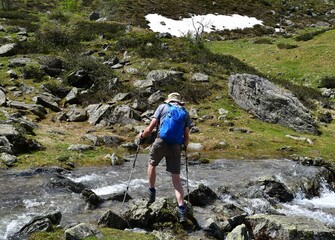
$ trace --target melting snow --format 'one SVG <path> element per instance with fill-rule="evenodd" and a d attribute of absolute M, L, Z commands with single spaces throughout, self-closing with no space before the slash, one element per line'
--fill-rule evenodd
<path fill-rule="evenodd" d="M 257 24 L 262 25 L 262 21 L 258 20 L 253 17 L 243 16 L 236 14 L 230 16 L 224 15 L 216 15 L 212 14 L 202 15 L 195 15 L 189 18 L 185 18 L 180 20 L 175 20 L 167 18 L 158 14 L 149 14 L 145 16 L 148 22 L 149 20 L 149 26 L 152 31 L 156 32 L 165 33 L 169 33 L 174 36 L 179 37 L 185 36 L 189 34 L 193 35 L 196 33 L 217 31 L 224 30 L 228 30 L 250 28 Z"/>

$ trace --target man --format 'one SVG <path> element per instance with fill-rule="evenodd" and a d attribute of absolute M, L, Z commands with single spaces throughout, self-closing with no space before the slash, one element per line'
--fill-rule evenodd
<path fill-rule="evenodd" d="M 184 191 L 180 179 L 181 157 L 182 145 L 178 144 L 169 144 L 160 137 L 159 131 L 169 110 L 168 104 L 174 105 L 182 107 L 184 104 L 181 99 L 181 95 L 178 93 L 171 93 L 165 101 L 165 104 L 161 104 L 156 110 L 151 122 L 147 128 L 139 134 L 139 139 L 148 138 L 157 125 L 158 127 L 159 125 L 157 137 L 150 148 L 150 158 L 148 164 L 148 177 L 149 181 L 148 202 L 151 203 L 155 201 L 156 189 L 155 190 L 156 174 L 156 167 L 165 156 L 166 161 L 166 171 L 171 173 L 172 180 L 178 205 L 178 215 L 181 222 L 186 221 L 186 207 L 184 201 Z M 183 146 L 186 150 L 189 140 L 190 117 L 188 112 L 184 109 L 186 114 L 182 124 L 183 124 Z"/>

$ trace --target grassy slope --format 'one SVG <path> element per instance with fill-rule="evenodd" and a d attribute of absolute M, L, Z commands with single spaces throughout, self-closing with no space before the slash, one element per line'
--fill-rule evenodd
<path fill-rule="evenodd" d="M 326 76 L 335 76 L 335 30 L 332 30 L 318 36 L 308 41 L 296 41 L 292 38 L 271 38 L 272 44 L 254 44 L 255 39 L 245 39 L 226 41 L 209 42 L 207 46 L 214 52 L 228 55 L 232 55 L 243 61 L 249 65 L 254 67 L 259 71 L 270 76 L 290 80 L 299 84 L 308 85 L 315 87 L 317 87 L 320 79 Z M 299 45 L 298 47 L 293 49 L 279 49 L 276 45 L 280 43 Z"/>

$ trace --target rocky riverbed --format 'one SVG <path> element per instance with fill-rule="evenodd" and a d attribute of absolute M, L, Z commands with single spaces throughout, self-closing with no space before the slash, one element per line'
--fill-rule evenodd
<path fill-rule="evenodd" d="M 208 164 L 200 164 L 189 161 L 189 179 L 190 201 L 193 206 L 193 213 L 199 227 L 188 234 L 194 236 L 221 239 L 229 239 L 229 235 L 236 231 L 246 239 L 263 239 L 264 235 L 272 239 L 302 239 L 307 236 L 312 236 L 319 239 L 335 239 L 335 209 L 334 174 L 332 166 L 321 161 L 294 161 L 285 159 L 275 160 L 235 160 L 221 159 Z M 23 171 L 1 170 L 0 177 L 0 208 L 1 212 L 0 227 L 0 239 L 7 239 L 18 231 L 35 216 L 40 216 L 48 212 L 59 211 L 62 215 L 60 225 L 65 228 L 83 223 L 97 224 L 101 216 L 109 210 L 121 215 L 146 197 L 147 184 L 146 175 L 146 163 L 147 155 L 143 154 L 138 156 L 135 169 L 130 182 L 128 193 L 133 199 L 124 203 L 111 199 L 117 195 L 123 196 L 132 167 L 133 155 L 124 165 L 99 168 L 80 168 L 70 171 L 59 168 L 42 168 Z M 170 177 L 166 172 L 164 164 L 158 168 L 157 187 L 158 202 L 173 197 L 174 193 Z M 84 188 L 90 189 L 99 197 L 105 201 L 93 208 L 89 208 L 82 194 Z M 184 165 L 182 175 L 187 195 L 187 179 Z M 151 231 L 150 227 L 144 225 L 145 229 Z M 139 226 L 130 226 L 134 228 Z"/>

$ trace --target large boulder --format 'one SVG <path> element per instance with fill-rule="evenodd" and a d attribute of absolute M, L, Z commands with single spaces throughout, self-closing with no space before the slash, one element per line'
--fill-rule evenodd
<path fill-rule="evenodd" d="M 55 112 L 58 112 L 62 110 L 59 108 L 59 104 L 61 100 L 61 99 L 49 93 L 45 93 L 47 92 L 43 93 L 42 93 L 37 96 L 36 96 L 32 99 L 36 102 L 35 103 L 43 106 L 50 109 Z"/>
<path fill-rule="evenodd" d="M 71 192 L 78 193 L 82 193 L 83 190 L 87 188 L 86 187 L 85 185 L 81 183 L 77 183 L 63 176 L 59 175 L 55 175 L 54 177 L 50 178 L 50 180 L 47 184 L 48 187 L 56 189 L 60 189 Z"/>
<path fill-rule="evenodd" d="M 252 231 L 254 239 L 285 239 L 289 240 L 302 239 L 335 239 L 335 231 L 327 227 L 319 221 L 304 217 L 293 216 L 273 215 L 267 215 L 262 214 L 258 215 L 247 217 L 248 224 Z"/>
<path fill-rule="evenodd" d="M 22 132 L 21 132 L 12 125 L 10 124 L 0 124 L 0 152 L 5 152 L 11 154 L 15 154 L 26 153 L 38 150 L 42 150 L 43 146 L 39 143 L 34 140 L 26 138 Z"/>
<path fill-rule="evenodd" d="M 86 89 L 91 87 L 94 81 L 92 77 L 90 75 L 88 71 L 81 69 L 80 69 L 69 74 L 67 79 L 69 84 L 72 86 L 79 88 L 83 88 Z"/>
<path fill-rule="evenodd" d="M 44 119 L 47 112 L 43 106 L 38 104 L 33 104 L 16 101 L 8 101 L 7 103 L 8 107 L 14 108 L 22 110 L 28 111 L 38 116 L 39 118 Z"/>
<path fill-rule="evenodd" d="M 98 221 L 99 226 L 102 227 L 107 227 L 112 228 L 119 229 L 123 230 L 128 227 L 128 224 L 126 220 L 122 217 L 115 213 L 110 210 L 107 211 L 107 212 L 103 214 Z"/>
<path fill-rule="evenodd" d="M 89 105 L 86 109 L 88 116 L 88 122 L 93 125 L 94 125 L 98 124 L 101 120 L 105 118 L 109 118 L 114 108 L 113 106 L 106 104 L 91 104 L 93 105 Z"/>
<path fill-rule="evenodd" d="M 255 75 L 245 74 L 236 74 L 229 77 L 229 94 L 239 106 L 246 110 L 261 120 L 272 123 L 278 123 L 300 132 L 305 132 L 315 134 L 319 134 L 316 124 L 307 108 L 290 92 L 273 84 L 268 80 Z"/>
<path fill-rule="evenodd" d="M 182 78 L 184 74 L 183 72 L 179 72 L 170 70 L 154 70 L 150 72 L 149 72 L 147 76 L 147 80 L 152 80 L 152 81 L 160 83 L 160 85 L 167 85 L 173 83 L 178 80 L 182 79 Z"/>
<path fill-rule="evenodd" d="M 175 225 L 178 221 L 177 213 L 177 209 L 175 203 L 173 203 L 172 199 L 156 198 L 155 202 L 149 205 L 146 200 L 134 200 L 130 201 L 130 210 L 125 213 L 125 218 L 133 229 L 137 227 L 148 229 L 159 229 L 166 225 Z M 186 226 L 190 229 L 195 229 L 199 227 L 197 222 L 193 215 L 193 209 L 191 205 L 187 203 L 187 224 L 190 226 Z"/>
<path fill-rule="evenodd" d="M 200 184 L 197 189 L 190 193 L 189 195 L 190 203 L 194 206 L 201 206 L 203 207 L 208 205 L 214 202 L 218 198 L 217 194 L 208 187 L 202 184 Z M 188 199 L 188 196 L 186 196 L 186 199 Z"/>

